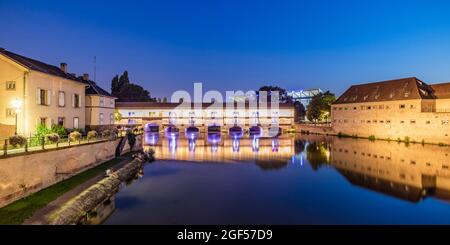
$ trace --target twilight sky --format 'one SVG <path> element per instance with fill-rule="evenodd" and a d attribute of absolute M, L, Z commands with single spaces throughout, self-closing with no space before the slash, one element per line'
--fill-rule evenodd
<path fill-rule="evenodd" d="M 335 92 L 340 95 L 350 84 L 415 76 L 429 83 L 450 81 L 450 1 L 340 0 L 333 1 L 317 0 L 306 1 L 296 0 L 259 1 L 229 0 L 209 0 L 113 1 L 41 1 L 0 0 L 0 46 L 14 52 L 52 64 L 67 62 L 69 71 L 79 74 L 87 72 L 93 77 L 93 57 L 97 55 L 97 82 L 106 89 L 110 91 L 110 80 L 116 74 L 128 69 L 132 81 L 144 86 L 154 97 L 170 96 L 172 91 L 180 89 L 193 90 L 193 82 L 204 82 L 204 89 L 229 90 L 243 90 L 256 89 L 263 85 L 277 85 L 289 89 L 313 88 L 317 87 Z"/>

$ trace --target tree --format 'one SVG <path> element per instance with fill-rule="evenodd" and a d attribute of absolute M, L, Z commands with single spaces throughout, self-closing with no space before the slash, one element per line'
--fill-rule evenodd
<path fill-rule="evenodd" d="M 327 121 L 329 118 L 331 111 L 331 106 L 332 104 L 336 99 L 335 95 L 329 91 L 324 92 L 326 93 L 320 93 L 314 96 L 313 97 L 310 102 L 307 109 L 306 115 L 308 119 L 309 120 L 314 122 L 323 121 Z"/>
<path fill-rule="evenodd" d="M 280 87 L 276 86 L 261 86 L 258 91 L 256 91 L 257 96 L 259 99 L 259 92 L 262 91 L 266 91 L 267 93 L 267 101 L 271 101 L 271 92 L 273 91 L 277 91 L 279 94 L 279 101 L 283 103 L 292 103 L 292 98 L 289 96 L 288 95 L 286 90 Z"/>
<path fill-rule="evenodd" d="M 111 84 L 111 89 L 112 95 L 118 98 L 117 101 L 122 102 L 156 102 L 156 99 L 150 97 L 150 93 L 142 87 L 136 84 L 130 83 L 128 72 L 124 71 L 120 77 L 117 75 L 112 79 Z"/>
<path fill-rule="evenodd" d="M 111 82 L 111 94 L 114 96 L 118 96 L 119 92 L 119 78 L 117 74 L 116 76 L 114 76 Z"/>
<path fill-rule="evenodd" d="M 306 114 L 306 110 L 303 104 L 297 101 L 297 102 L 294 103 L 295 111 L 295 118 L 296 122 L 298 122 L 304 120 Z"/>

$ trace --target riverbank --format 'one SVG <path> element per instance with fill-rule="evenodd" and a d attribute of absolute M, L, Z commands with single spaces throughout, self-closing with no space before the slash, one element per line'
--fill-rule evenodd
<path fill-rule="evenodd" d="M 380 140 L 383 141 L 392 141 L 400 143 L 404 143 L 406 145 L 411 144 L 434 145 L 445 147 L 450 146 L 449 144 L 441 142 L 434 142 L 422 140 L 420 141 L 414 140 L 407 136 L 402 138 L 401 137 L 393 138 L 386 138 L 373 135 L 364 136 L 355 134 L 351 135 L 339 132 L 335 132 L 332 127 L 328 124 L 320 124 L 316 125 L 312 124 L 296 124 L 295 127 L 296 133 L 305 134 L 305 135 L 312 134 L 331 136 L 335 136 L 341 138 L 365 139 L 372 141 Z"/>
<path fill-rule="evenodd" d="M 66 199 L 84 190 L 85 185 L 89 185 L 90 181 L 94 183 L 98 181 L 97 179 L 102 177 L 106 170 L 112 168 L 117 168 L 131 160 L 131 153 L 108 161 L 74 176 L 28 196 L 10 204 L 0 209 L 0 224 L 22 224 L 27 220 L 26 224 L 32 224 L 53 210 Z"/>

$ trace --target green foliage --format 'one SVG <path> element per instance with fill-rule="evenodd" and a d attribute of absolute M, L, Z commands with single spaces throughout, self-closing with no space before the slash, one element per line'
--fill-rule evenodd
<path fill-rule="evenodd" d="M 81 138 L 81 133 L 77 131 L 74 131 L 70 133 L 69 136 L 69 140 L 72 141 L 79 141 Z"/>
<path fill-rule="evenodd" d="M 89 139 L 93 139 L 97 138 L 98 134 L 97 131 L 93 130 L 89 131 L 87 134 L 87 138 Z"/>
<path fill-rule="evenodd" d="M 314 96 L 313 97 L 307 108 L 306 115 L 308 119 L 309 120 L 315 122 L 326 121 L 330 118 L 331 110 L 331 106 L 332 104 L 336 99 L 335 95 L 329 91 L 328 91 L 324 93 L 320 93 Z"/>
<path fill-rule="evenodd" d="M 129 79 L 128 73 L 129 72 L 125 71 L 120 77 L 117 75 L 112 79 L 111 83 L 111 87 L 112 95 L 117 97 L 119 99 L 116 101 L 129 102 L 156 102 L 156 99 L 150 97 L 150 93 L 141 86 L 131 83 Z"/>
<path fill-rule="evenodd" d="M 259 97 L 259 93 L 260 91 L 264 91 L 267 92 L 267 101 L 271 101 L 271 92 L 273 91 L 277 91 L 279 94 L 279 101 L 283 103 L 292 103 L 292 98 L 288 96 L 287 91 L 283 88 L 276 86 L 262 86 L 264 87 L 260 87 L 258 91 L 256 91 L 258 97 Z"/>
<path fill-rule="evenodd" d="M 25 145 L 27 140 L 26 139 L 25 137 L 19 135 L 15 135 L 10 137 L 9 138 L 9 144 L 13 146 L 14 147 L 24 146 Z"/>
<path fill-rule="evenodd" d="M 300 121 L 304 120 L 304 119 L 306 115 L 306 109 L 303 104 L 299 102 L 295 102 L 294 104 L 295 110 L 295 120 L 296 122 L 300 122 Z"/>
<path fill-rule="evenodd" d="M 367 138 L 371 141 L 375 141 L 376 139 L 377 138 L 373 135 L 371 135 Z"/>
<path fill-rule="evenodd" d="M 51 129 L 51 132 L 54 133 L 58 134 L 60 137 L 64 137 L 67 136 L 67 132 L 66 128 L 63 127 L 65 126 L 59 125 L 53 125 Z"/>
<path fill-rule="evenodd" d="M 60 139 L 60 138 L 59 134 L 55 133 L 51 133 L 46 135 L 46 139 L 52 143 L 55 143 L 59 141 Z"/>
<path fill-rule="evenodd" d="M 48 134 L 52 133 L 52 131 L 43 124 L 38 124 L 35 131 L 34 137 L 38 138 L 40 139 L 44 137 Z"/>

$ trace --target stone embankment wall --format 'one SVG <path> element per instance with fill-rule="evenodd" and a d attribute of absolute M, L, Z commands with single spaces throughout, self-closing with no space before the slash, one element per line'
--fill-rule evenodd
<path fill-rule="evenodd" d="M 295 124 L 295 129 L 297 133 L 304 132 L 304 133 L 319 134 L 327 134 L 331 135 L 336 134 L 333 130 L 330 124 Z"/>
<path fill-rule="evenodd" d="M 143 160 L 139 158 L 136 158 L 122 168 L 100 181 L 69 201 L 54 212 L 48 216 L 48 224 L 57 225 L 62 225 L 79 224 L 82 220 L 86 218 L 88 213 L 99 205 L 103 201 L 113 196 L 117 191 L 121 183 L 133 178 L 138 174 L 139 170 L 142 166 Z"/>
<path fill-rule="evenodd" d="M 46 151 L 29 153 L 0 159 L 0 207 L 4 206 L 54 184 L 100 164 L 115 157 L 115 151 L 120 139 L 109 141 L 97 142 L 89 144 L 75 145 L 67 148 L 53 149 Z M 142 146 L 142 137 L 138 135 L 134 150 L 139 150 Z M 128 153 L 130 149 L 127 142 L 121 154 Z"/>

